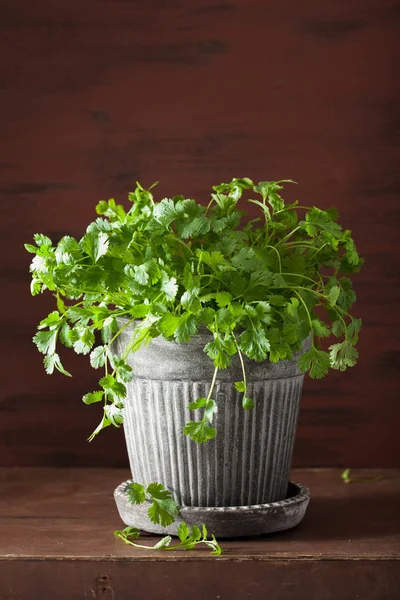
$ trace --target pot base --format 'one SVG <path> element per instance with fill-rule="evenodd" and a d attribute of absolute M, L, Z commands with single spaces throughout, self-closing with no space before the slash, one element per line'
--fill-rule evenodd
<path fill-rule="evenodd" d="M 181 507 L 180 512 L 173 524 L 166 527 L 152 523 L 147 514 L 150 503 L 146 502 L 140 505 L 135 505 L 129 502 L 127 488 L 132 481 L 128 480 L 119 485 L 114 492 L 114 496 L 121 519 L 125 524 L 151 533 L 176 536 L 179 524 L 183 521 L 190 526 L 205 523 L 209 532 L 215 535 L 217 539 L 222 538 L 228 538 L 254 536 L 286 530 L 294 527 L 301 522 L 305 514 L 310 498 L 310 493 L 307 486 L 289 481 L 286 499 L 271 503 L 246 506 L 216 507 Z"/>

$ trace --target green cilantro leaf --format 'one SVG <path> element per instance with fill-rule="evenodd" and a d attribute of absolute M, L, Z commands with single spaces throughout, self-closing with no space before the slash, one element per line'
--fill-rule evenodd
<path fill-rule="evenodd" d="M 358 335 L 362 325 L 362 320 L 353 318 L 348 326 L 347 331 L 347 335 L 349 342 L 353 345 L 355 345 L 358 341 Z"/>
<path fill-rule="evenodd" d="M 106 254 L 109 244 L 109 239 L 107 234 L 103 232 L 97 233 L 93 232 L 89 232 L 82 238 L 81 243 L 82 250 L 91 258 L 94 263 L 98 261 L 100 258 Z"/>
<path fill-rule="evenodd" d="M 332 332 L 336 337 L 340 337 L 344 334 L 346 330 L 344 321 L 339 320 L 337 320 L 332 323 Z"/>
<path fill-rule="evenodd" d="M 204 417 L 210 424 L 212 421 L 214 416 L 217 411 L 217 405 L 215 401 L 213 399 L 209 398 L 206 403 L 204 409 Z"/>
<path fill-rule="evenodd" d="M 110 423 L 116 427 L 119 427 L 123 422 L 123 416 L 122 407 L 115 405 L 117 404 L 111 403 L 113 404 L 107 404 L 104 408 L 104 413 L 106 417 L 110 422 Z"/>
<path fill-rule="evenodd" d="M 75 333 L 78 337 L 73 344 L 74 351 L 78 354 L 88 354 L 95 342 L 95 337 L 93 332 L 90 328 L 84 327 L 77 327 L 73 330 L 70 331 Z"/>
<path fill-rule="evenodd" d="M 189 537 L 189 528 L 186 523 L 182 521 L 179 525 L 178 530 L 178 536 L 182 543 L 183 542 Z M 203 537 L 207 537 L 207 533 L 206 535 Z"/>
<path fill-rule="evenodd" d="M 136 482 L 132 482 L 127 489 L 127 493 L 129 501 L 133 504 L 141 504 L 145 502 L 146 498 L 146 492 L 144 486 Z"/>
<path fill-rule="evenodd" d="M 48 354 L 44 359 L 44 363 L 45 369 L 47 374 L 52 374 L 55 369 L 69 377 L 73 376 L 67 371 L 66 371 L 62 364 L 59 356 L 55 353 L 56 354 Z"/>
<path fill-rule="evenodd" d="M 46 318 L 41 321 L 38 327 L 38 329 L 42 329 L 46 327 L 50 327 L 48 328 L 53 329 L 59 326 L 62 322 L 62 320 L 58 311 L 52 311 Z"/>
<path fill-rule="evenodd" d="M 214 438 L 216 434 L 216 429 L 208 425 L 207 422 L 202 420 L 198 422 L 192 421 L 186 423 L 184 427 L 184 431 L 185 435 L 189 436 L 192 440 L 200 444 L 205 442 Z"/>
<path fill-rule="evenodd" d="M 212 359 L 216 368 L 224 369 L 231 364 L 230 356 L 236 354 L 237 350 L 235 344 L 231 338 L 222 338 L 222 336 L 216 333 L 214 335 L 214 341 L 207 343 L 204 348 L 204 352 Z"/>
<path fill-rule="evenodd" d="M 174 337 L 178 343 L 184 343 L 188 341 L 191 337 L 197 333 L 199 323 L 197 318 L 194 314 L 188 313 L 184 313 L 180 318 L 179 322 L 174 333 Z"/>
<path fill-rule="evenodd" d="M 309 371 L 310 378 L 320 378 L 324 377 L 327 373 L 329 369 L 330 365 L 330 358 L 329 353 L 318 349 L 313 346 L 312 345 L 311 349 L 301 355 L 298 360 L 299 368 L 303 371 Z"/>
<path fill-rule="evenodd" d="M 272 285 L 273 281 L 273 273 L 266 269 L 259 269 L 252 272 L 250 276 L 249 288 L 253 288 L 259 286 L 268 287 Z"/>
<path fill-rule="evenodd" d="M 181 321 L 181 316 L 176 315 L 166 312 L 162 317 L 158 324 L 158 327 L 161 333 L 166 337 L 172 337 Z"/>
<path fill-rule="evenodd" d="M 47 331 L 41 331 L 37 332 L 33 339 L 39 351 L 44 354 L 55 354 L 56 342 L 57 344 L 58 329 L 54 329 Z"/>
<path fill-rule="evenodd" d="M 125 383 L 130 382 L 133 378 L 133 372 L 132 367 L 125 362 L 124 359 L 117 359 L 113 358 L 114 369 L 115 369 L 117 379 Z"/>
<path fill-rule="evenodd" d="M 206 405 L 207 401 L 207 398 L 200 398 L 196 400 L 191 402 L 190 402 L 188 406 L 189 410 L 196 410 L 202 408 Z"/>
<path fill-rule="evenodd" d="M 239 338 L 239 347 L 249 358 L 258 361 L 265 360 L 270 347 L 269 341 L 265 333 L 262 329 L 251 329 L 241 334 Z"/>
<path fill-rule="evenodd" d="M 104 346 L 98 346 L 91 352 L 90 357 L 90 363 L 92 367 L 96 369 L 101 367 L 104 366 L 106 358 L 106 347 Z"/>
<path fill-rule="evenodd" d="M 338 370 L 343 371 L 350 367 L 354 366 L 356 364 L 358 357 L 358 353 L 357 349 L 346 341 L 329 346 L 330 354 L 330 359 L 331 367 Z"/>
<path fill-rule="evenodd" d="M 341 226 L 332 220 L 331 214 L 326 211 L 321 210 L 313 206 L 306 215 L 306 221 L 301 224 L 309 235 L 313 237 L 317 236 L 320 230 L 322 230 L 328 233 L 335 238 L 341 238 Z"/>
<path fill-rule="evenodd" d="M 337 302 L 340 307 L 346 311 L 351 308 L 356 300 L 356 296 L 350 279 L 346 277 L 343 277 L 339 279 L 338 283 L 340 287 L 340 293 Z"/>
<path fill-rule="evenodd" d="M 246 390 L 246 385 L 244 381 L 238 381 L 234 383 L 234 385 L 235 389 L 239 392 L 245 392 Z"/>
<path fill-rule="evenodd" d="M 329 337 L 330 333 L 331 333 L 329 328 L 328 328 L 324 322 L 319 319 L 313 319 L 312 322 L 312 327 L 314 332 L 318 337 L 323 338 Z"/>
<path fill-rule="evenodd" d="M 50 238 L 48 236 L 41 234 L 36 233 L 33 237 L 35 242 L 36 242 L 37 246 L 41 247 L 44 246 L 52 246 L 52 242 Z"/>
<path fill-rule="evenodd" d="M 146 488 L 146 493 L 152 501 L 152 504 L 149 509 L 148 512 L 149 517 L 153 523 L 160 524 L 165 527 L 173 523 L 176 517 L 179 512 L 179 508 L 177 504 L 173 499 L 170 491 L 164 488 L 163 484 L 153 483 Z"/>
<path fill-rule="evenodd" d="M 164 272 L 161 279 L 161 290 L 164 292 L 166 299 L 172 301 L 177 294 L 178 288 L 177 281 L 175 277 L 170 277 Z"/>
<path fill-rule="evenodd" d="M 104 391 L 98 391 L 90 393 L 84 395 L 82 399 L 85 404 L 89 404 L 96 403 L 102 401 L 104 395 Z"/>
<path fill-rule="evenodd" d="M 181 298 L 181 303 L 182 307 L 191 312 L 196 313 L 200 311 L 201 307 L 200 301 L 198 298 L 199 292 L 199 288 L 194 287 L 189 290 L 185 291 Z"/>
<path fill-rule="evenodd" d="M 334 286 L 329 289 L 327 296 L 328 301 L 332 307 L 335 305 L 339 297 L 340 293 L 340 289 L 338 286 Z"/>

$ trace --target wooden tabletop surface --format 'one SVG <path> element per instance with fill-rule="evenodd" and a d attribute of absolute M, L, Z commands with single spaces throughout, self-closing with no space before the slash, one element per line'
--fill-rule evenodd
<path fill-rule="evenodd" d="M 204 549 L 188 552 L 157 552 L 129 547 L 113 536 L 113 530 L 123 528 L 113 500 L 113 490 L 122 481 L 129 477 L 127 470 L 95 469 L 5 468 L 0 470 L 0 558 L 90 558 L 175 561 L 216 560 Z M 305 469 L 292 471 L 292 480 L 307 484 L 311 491 L 311 500 L 304 522 L 293 530 L 263 537 L 232 540 L 220 542 L 226 551 L 219 560 L 252 559 L 282 559 L 299 560 L 311 558 L 322 559 L 400 559 L 400 470 L 359 470 L 352 472 L 352 477 L 363 478 L 383 477 L 379 480 L 344 484 L 339 469 Z M 144 535 L 142 542 L 155 544 L 156 536 Z"/>
<path fill-rule="evenodd" d="M 113 489 L 130 475 L 126 470 L 94 469 L 0 468 L 0 600 L 184 600 L 300 600 L 395 600 L 400 586 L 400 472 L 396 470 L 367 470 L 351 472 L 354 478 L 381 478 L 373 481 L 344 484 L 340 469 L 309 469 L 293 471 L 292 479 L 310 486 L 312 498 L 304 522 L 293 530 L 263 537 L 221 541 L 225 551 L 221 557 L 212 556 L 207 550 L 166 552 L 132 548 L 113 536 L 113 530 L 123 528 L 113 500 Z M 158 537 L 147 534 L 140 540 L 144 544 L 154 544 Z"/>

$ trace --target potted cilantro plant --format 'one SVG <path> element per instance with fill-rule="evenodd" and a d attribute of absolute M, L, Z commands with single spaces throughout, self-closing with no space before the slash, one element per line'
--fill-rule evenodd
<path fill-rule="evenodd" d="M 305 371 L 313 378 L 323 378 L 330 369 L 346 370 L 357 362 L 356 344 L 362 321 L 348 313 L 356 299 L 348 273 L 357 272 L 362 264 L 349 230 L 338 225 L 336 211 L 285 203 L 280 193 L 286 181 L 254 183 L 246 178 L 215 186 L 207 207 L 178 195 L 155 203 L 151 189 L 137 185 L 128 211 L 112 199 L 96 206 L 98 216 L 80 240 L 65 235 L 56 245 L 42 233 L 34 236 L 35 245 L 26 244 L 26 249 L 34 255 L 31 267 L 33 296 L 48 289 L 56 297 L 57 309 L 40 322 L 34 341 L 44 356 L 44 367 L 50 375 L 55 369 L 68 376 L 57 352 L 58 342 L 90 358 L 91 367 L 104 370 L 98 389 L 83 396 L 85 404 L 102 403 L 104 414 L 89 439 L 108 426 L 124 427 L 133 480 L 123 484 L 116 491 L 117 504 L 128 529 L 117 533 L 128 543 L 138 536 L 138 527 L 155 532 L 178 533 L 182 547 L 205 541 L 218 553 L 219 546 L 195 525 L 203 521 L 221 536 L 244 535 L 288 528 L 301 520 L 308 501 L 307 489 L 288 483 L 302 385 Z M 244 192 L 259 210 L 259 216 L 250 220 L 240 201 Z M 330 335 L 339 339 L 334 344 L 325 341 Z M 160 547 L 170 543 L 167 536 Z"/>

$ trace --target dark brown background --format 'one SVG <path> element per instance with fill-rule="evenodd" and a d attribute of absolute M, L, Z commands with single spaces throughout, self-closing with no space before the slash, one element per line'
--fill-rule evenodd
<path fill-rule="evenodd" d="M 12 0 L 0 1 L 1 65 L 0 85 L 1 151 L 0 161 L 2 286 L 0 335 L 2 343 L 0 425 L 1 465 L 126 465 L 122 432 L 109 429 L 89 445 L 85 440 L 100 418 L 96 408 L 83 406 L 79 397 L 94 387 L 98 375 L 87 366 L 87 357 L 68 356 L 66 364 L 76 377 L 45 376 L 39 355 L 30 341 L 37 323 L 53 306 L 51 297 L 29 297 L 29 258 L 21 246 L 37 231 L 57 238 L 66 233 L 81 235 L 94 214 L 95 202 L 113 196 L 123 201 L 138 178 L 145 186 L 160 179 L 160 197 L 180 193 L 206 201 L 212 184 L 247 175 L 255 180 L 292 178 L 302 184 L 288 196 L 319 207 L 338 206 L 344 225 L 352 230 L 367 264 L 357 280 L 358 312 L 365 324 L 360 341 L 360 364 L 351 371 L 332 374 L 323 381 L 306 381 L 294 465 L 397 466 L 399 453 L 398 430 L 399 415 L 398 370 L 399 277 L 398 181 L 395 169 L 399 95 L 396 72 L 396 41 L 400 8 L 394 0 L 280 0 L 217 0 Z"/>

